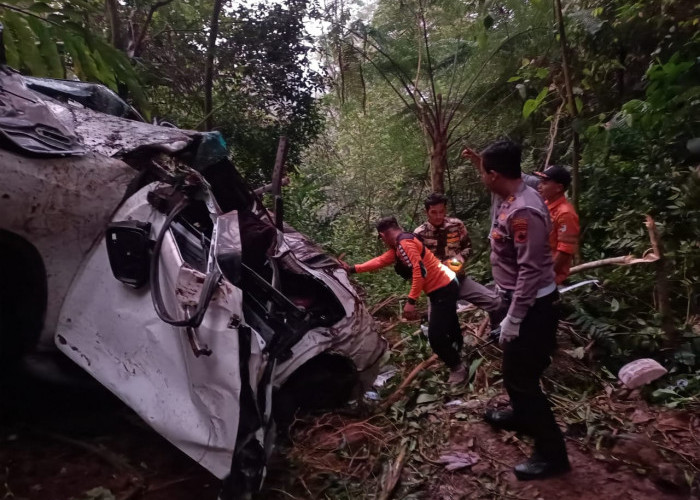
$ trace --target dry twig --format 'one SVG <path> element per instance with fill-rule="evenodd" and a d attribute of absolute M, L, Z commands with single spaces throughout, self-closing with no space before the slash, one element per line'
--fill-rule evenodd
<path fill-rule="evenodd" d="M 371 308 L 369 312 L 370 312 L 371 315 L 374 315 L 380 310 L 387 305 L 398 299 L 398 295 L 391 295 Z"/>
<path fill-rule="evenodd" d="M 400 477 L 406 457 L 407 445 L 404 443 L 395 461 L 390 466 L 388 470 L 381 494 L 379 495 L 378 500 L 387 500 L 391 497 Z"/>
<path fill-rule="evenodd" d="M 397 389 L 378 407 L 378 411 L 383 412 L 397 401 L 401 396 L 403 392 L 423 369 L 428 367 L 438 360 L 437 354 L 430 355 L 432 356 L 415 367 Z"/>

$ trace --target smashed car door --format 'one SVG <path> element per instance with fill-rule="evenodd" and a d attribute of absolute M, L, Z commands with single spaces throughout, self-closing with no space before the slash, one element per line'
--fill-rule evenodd
<path fill-rule="evenodd" d="M 262 366 L 261 345 L 254 334 L 242 324 L 242 291 L 227 280 L 218 281 L 200 325 L 196 327 L 174 326 L 163 321 L 156 312 L 149 287 L 137 287 L 119 282 L 112 273 L 105 239 L 94 249 L 75 279 L 61 311 L 56 339 L 60 349 L 132 408 L 158 432 L 218 477 L 223 478 L 229 473 L 240 422 L 242 384 L 257 380 Z M 186 213 L 175 219 L 166 231 L 161 231 L 167 217 L 148 202 L 148 195 L 155 190 L 150 184 L 128 199 L 112 218 L 119 222 L 131 220 L 150 225 L 153 238 L 163 233 L 160 250 L 158 276 L 164 308 L 180 320 L 187 320 L 187 310 L 197 304 L 202 284 L 213 270 L 207 233 L 214 230 L 213 223 L 195 213 L 192 220 Z M 226 240 L 230 250 L 235 247 L 238 236 L 229 234 Z M 228 221 L 227 230 L 234 233 L 238 230 L 234 221 Z M 235 260 L 231 250 L 227 258 Z M 200 230 L 207 223 L 212 227 Z"/>

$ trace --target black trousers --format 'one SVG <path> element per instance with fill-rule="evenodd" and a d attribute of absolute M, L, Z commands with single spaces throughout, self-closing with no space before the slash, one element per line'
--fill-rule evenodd
<path fill-rule="evenodd" d="M 428 294 L 430 301 L 430 313 L 428 331 L 429 342 L 433 350 L 444 363 L 451 369 L 459 365 L 461 358 L 459 353 L 463 344 L 463 339 L 455 306 L 459 296 L 459 285 L 456 279 L 447 285 Z"/>
<path fill-rule="evenodd" d="M 504 384 L 510 398 L 515 420 L 525 433 L 531 435 L 535 442 L 535 452 L 547 460 L 558 461 L 566 460 L 567 454 L 563 436 L 556 422 L 549 402 L 540 387 L 540 378 L 551 361 L 550 357 L 556 347 L 556 332 L 558 321 L 558 313 L 556 305 L 558 298 L 558 291 L 536 300 L 521 324 L 519 337 L 503 346 L 503 358 L 502 367 Z"/>

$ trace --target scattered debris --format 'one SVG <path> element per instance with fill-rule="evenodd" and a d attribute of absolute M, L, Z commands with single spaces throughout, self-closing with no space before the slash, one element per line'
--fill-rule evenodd
<path fill-rule="evenodd" d="M 386 365 L 388 366 L 383 367 L 382 372 L 378 374 L 373 384 L 374 388 L 380 388 L 384 386 L 397 372 L 398 374 L 398 368 L 391 365 Z"/>
<path fill-rule="evenodd" d="M 627 387 L 631 389 L 635 389 L 651 382 L 663 376 L 669 372 L 666 369 L 653 359 L 647 358 L 643 358 L 631 362 L 623 366 L 618 373 L 618 377 L 623 383 Z"/>
<path fill-rule="evenodd" d="M 472 466 L 480 460 L 480 456 L 474 452 L 466 452 L 454 451 L 447 454 L 441 455 L 437 461 L 445 465 L 445 470 L 452 471 Z"/>

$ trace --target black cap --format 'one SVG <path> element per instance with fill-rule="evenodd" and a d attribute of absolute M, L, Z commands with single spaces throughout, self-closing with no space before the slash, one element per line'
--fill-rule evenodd
<path fill-rule="evenodd" d="M 534 174 L 543 179 L 551 180 L 558 183 L 562 185 L 567 189 L 571 183 L 571 176 L 569 172 L 566 168 L 562 166 L 555 165 L 547 168 L 542 172 L 534 172 Z"/>

